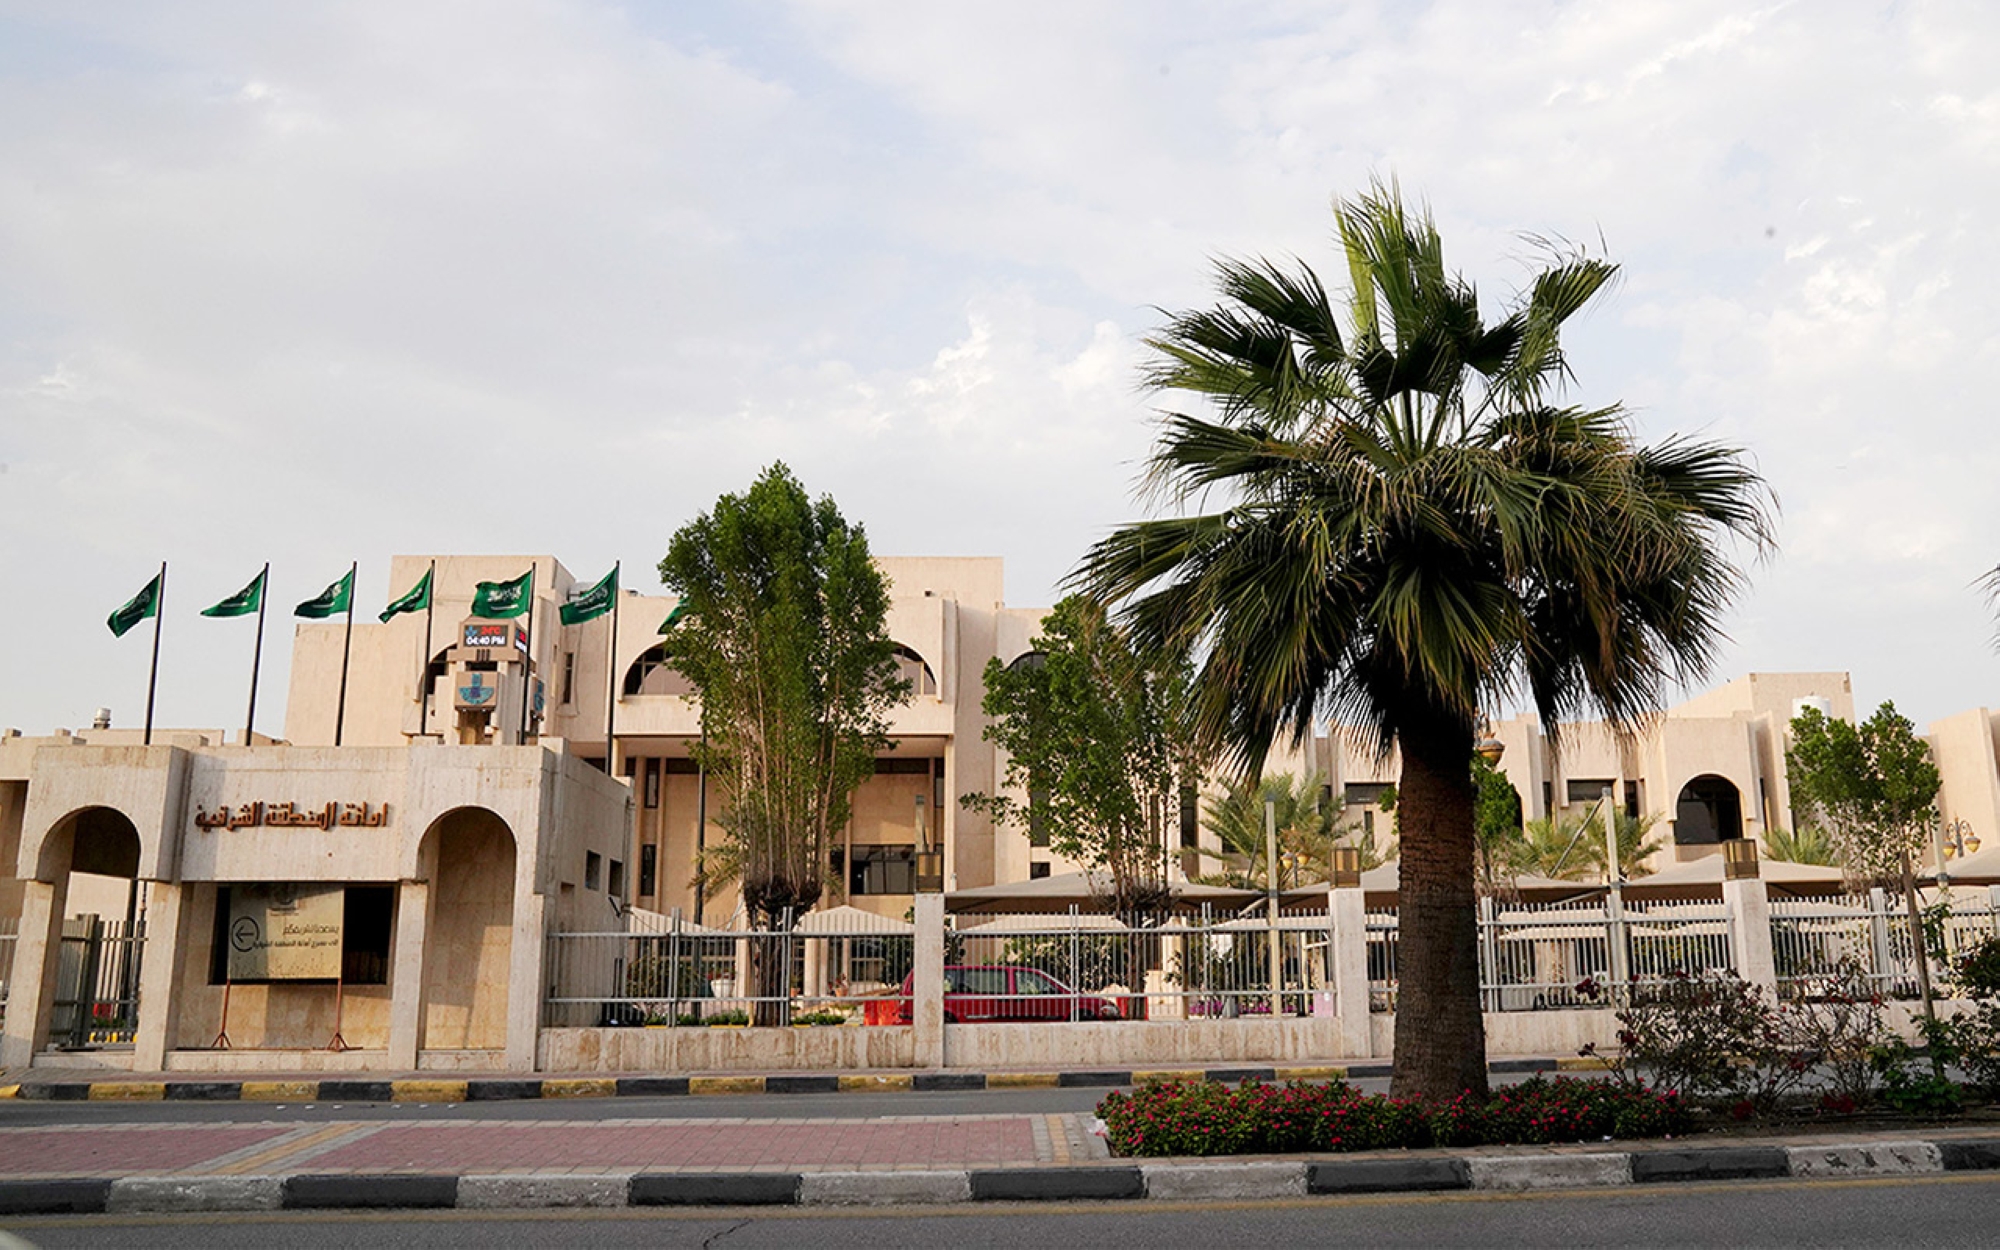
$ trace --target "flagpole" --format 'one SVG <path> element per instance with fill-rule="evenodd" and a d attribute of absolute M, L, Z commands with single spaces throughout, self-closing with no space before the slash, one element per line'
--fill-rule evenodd
<path fill-rule="evenodd" d="M 150 746 L 153 726 L 161 627 L 164 611 L 167 565 L 163 560 L 159 575 L 159 589 L 155 601 L 155 636 L 153 642 L 145 718 L 143 744 Z"/>
<path fill-rule="evenodd" d="M 533 690 L 533 662 L 535 607 L 535 568 L 532 562 L 528 575 L 527 592 L 528 596 L 527 613 L 526 649 L 523 664 L 524 683 L 522 712 L 519 733 L 519 743 L 526 744 Z"/>
<path fill-rule="evenodd" d="M 420 681 L 421 689 L 421 704 L 419 736 L 428 734 L 428 711 L 431 683 L 429 668 L 432 661 L 432 628 L 434 604 L 437 592 L 435 584 L 435 559 L 432 559 L 426 578 L 426 622 Z"/>
<path fill-rule="evenodd" d="M 354 580 L 358 567 L 358 561 L 352 561 L 348 578 L 348 599 L 343 647 L 343 657 L 338 694 L 335 741 L 334 745 L 338 747 L 342 745 L 345 697 L 347 690 L 353 618 Z"/>
<path fill-rule="evenodd" d="M 607 687 L 606 742 L 605 771 L 607 776 L 616 777 L 615 732 L 615 712 L 618 688 L 617 650 L 620 601 L 622 597 L 621 569 L 622 561 L 614 562 L 613 579 L 613 598 L 607 660 L 609 675 Z"/>
<path fill-rule="evenodd" d="M 261 659 L 261 645 L 264 628 L 266 603 L 268 596 L 268 575 L 269 565 L 267 561 L 259 575 L 258 617 L 255 643 L 253 650 L 253 664 L 243 745 L 250 746 L 254 723 L 254 716 Z"/>

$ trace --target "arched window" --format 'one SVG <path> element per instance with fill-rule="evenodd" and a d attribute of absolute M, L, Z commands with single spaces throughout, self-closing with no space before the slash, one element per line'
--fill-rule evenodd
<path fill-rule="evenodd" d="M 628 697 L 658 695 L 689 697 L 695 694 L 692 682 L 672 664 L 665 643 L 650 648 L 634 661 L 627 671 L 623 683 L 623 694 Z"/>
<path fill-rule="evenodd" d="M 1045 665 L 1047 657 L 1043 652 L 1031 650 L 1017 657 L 1007 665 L 1009 670 L 1025 670 L 1037 668 Z"/>
<path fill-rule="evenodd" d="M 900 676 L 910 683 L 912 696 L 937 696 L 938 686 L 933 671 L 925 660 L 913 649 L 899 643 L 894 646 L 894 655 Z"/>
<path fill-rule="evenodd" d="M 1739 839 L 1743 836 L 1740 793 L 1735 785 L 1725 778 L 1710 774 L 1692 778 L 1680 791 L 1676 807 L 1675 842 L 1682 845 L 1714 844 L 1722 840 Z"/>

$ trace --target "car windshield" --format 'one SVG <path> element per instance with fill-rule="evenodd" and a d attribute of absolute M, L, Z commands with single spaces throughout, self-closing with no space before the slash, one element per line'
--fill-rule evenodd
<path fill-rule="evenodd" d="M 1019 969 L 1015 978 L 1017 993 L 1024 995 L 1039 995 L 1054 994 L 1063 992 L 1061 987 L 1041 972 L 1031 969 Z"/>

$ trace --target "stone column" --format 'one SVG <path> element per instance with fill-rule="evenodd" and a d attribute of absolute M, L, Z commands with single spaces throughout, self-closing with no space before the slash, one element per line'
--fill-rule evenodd
<path fill-rule="evenodd" d="M 399 883 L 392 971 L 388 1062 L 392 1069 L 415 1071 L 421 1033 L 423 1005 L 423 962 L 428 916 L 429 882 L 408 880 Z"/>
<path fill-rule="evenodd" d="M 1329 889 L 1329 911 L 1332 947 L 1332 971 L 1336 1010 L 1339 1017 L 1343 1057 L 1358 1058 L 1371 1056 L 1372 1046 L 1364 890 L 1357 887 Z"/>
<path fill-rule="evenodd" d="M 1775 1003 L 1777 990 L 1769 905 L 1765 884 L 1760 877 L 1747 877 L 1723 881 L 1723 897 L 1728 913 L 1736 974 L 1747 982 L 1762 989 Z"/>
<path fill-rule="evenodd" d="M 911 1018 L 914 1029 L 914 1067 L 930 1069 L 943 1068 L 946 1060 L 944 1013 L 944 896 L 939 893 L 926 893 L 915 896 L 914 918 L 915 930 Z"/>
<path fill-rule="evenodd" d="M 542 1006 L 542 982 L 549 913 L 553 902 L 547 894 L 529 893 L 523 898 L 517 894 L 510 958 L 510 971 L 507 1002 L 506 1065 L 509 1071 L 530 1071 L 538 1068 L 538 1044 Z"/>
<path fill-rule="evenodd" d="M 24 882 L 24 896 L 10 979 L 8 1009 L 5 1014 L 4 1033 L 0 1033 L 0 1068 L 26 1068 L 47 1040 L 60 950 L 63 885 L 30 880 Z"/>
<path fill-rule="evenodd" d="M 180 999 L 175 982 L 185 957 L 186 899 L 189 887 L 177 882 L 151 881 L 146 935 L 140 955 L 141 966 L 134 1058 L 135 1072 L 164 1071 L 164 1057 L 177 1031 Z"/>

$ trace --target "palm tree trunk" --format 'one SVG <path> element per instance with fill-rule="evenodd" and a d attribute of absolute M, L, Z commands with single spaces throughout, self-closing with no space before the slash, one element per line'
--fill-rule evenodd
<path fill-rule="evenodd" d="M 1473 738 L 1470 722 L 1452 715 L 1430 712 L 1404 719 L 1401 735 L 1399 930 L 1397 956 L 1397 1008 L 1394 1032 L 1392 1096 L 1445 1103 L 1464 1091 L 1487 1092 L 1477 941 L 1477 907 L 1474 880 L 1474 788 L 1470 773 Z"/>

